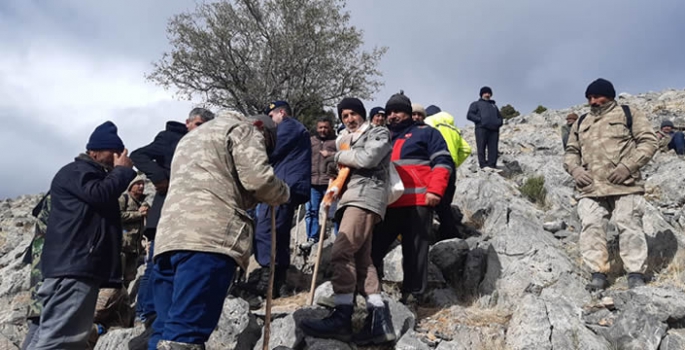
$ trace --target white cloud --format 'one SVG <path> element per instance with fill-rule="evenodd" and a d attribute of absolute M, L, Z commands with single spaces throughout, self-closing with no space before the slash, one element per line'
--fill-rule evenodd
<path fill-rule="evenodd" d="M 0 198 L 45 190 L 56 171 L 83 150 L 94 127 L 107 120 L 113 121 L 119 128 L 119 135 L 131 151 L 150 142 L 158 131 L 162 130 L 167 120 L 184 120 L 192 105 L 190 101 L 177 101 L 172 94 L 144 79 L 144 73 L 151 69 L 150 62 L 158 57 L 142 57 L 135 52 L 109 52 L 100 50 L 83 38 L 72 36 L 43 10 L 31 3 L 21 4 L 10 1 L 12 20 L 0 21 L 0 43 L 3 49 L 0 61 L 0 117 L 4 126 L 0 133 L 0 147 L 5 151 L 0 156 L 3 171 L 0 175 Z M 23 29 L 17 30 L 18 17 L 26 19 Z M 44 20 L 43 24 L 30 28 L 31 22 Z M 0 20 L 4 14 L 0 4 Z M 158 19 L 161 25 L 167 19 Z M 165 42 L 165 37 L 156 39 Z"/>

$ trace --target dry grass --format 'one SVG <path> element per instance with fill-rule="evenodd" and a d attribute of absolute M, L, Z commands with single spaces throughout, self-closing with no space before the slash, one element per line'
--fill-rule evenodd
<path fill-rule="evenodd" d="M 650 284 L 657 286 L 666 286 L 668 285 L 677 287 L 685 290 L 685 250 L 680 250 L 668 266 L 659 273 L 655 275 L 652 283 Z"/>
<path fill-rule="evenodd" d="M 419 307 L 417 311 L 418 322 L 418 326 L 421 330 L 430 334 L 449 337 L 453 336 L 454 330 L 456 325 L 461 325 L 473 327 L 486 327 L 494 325 L 506 325 L 510 320 L 512 315 L 509 311 L 497 308 L 481 308 L 476 303 L 468 307 L 454 306 L 448 309 L 434 308 L 425 308 Z"/>

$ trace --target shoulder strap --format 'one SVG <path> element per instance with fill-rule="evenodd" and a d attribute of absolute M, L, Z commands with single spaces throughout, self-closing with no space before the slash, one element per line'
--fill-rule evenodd
<path fill-rule="evenodd" d="M 588 113 L 585 113 L 580 116 L 577 122 L 578 126 L 577 125 L 576 135 L 578 135 L 578 130 L 580 130 L 580 127 L 584 119 L 586 118 L 587 114 Z"/>
<path fill-rule="evenodd" d="M 32 216 L 36 217 L 36 219 L 42 210 L 45 203 L 46 199 L 50 193 L 49 190 L 41 199 L 37 205 L 32 209 Z"/>
<path fill-rule="evenodd" d="M 631 111 L 629 106 L 625 105 L 621 105 L 622 108 L 626 117 L 626 124 L 632 136 L 632 127 L 633 119 Z"/>
<path fill-rule="evenodd" d="M 123 194 L 125 201 L 124 210 L 128 209 L 129 195 L 126 193 Z"/>

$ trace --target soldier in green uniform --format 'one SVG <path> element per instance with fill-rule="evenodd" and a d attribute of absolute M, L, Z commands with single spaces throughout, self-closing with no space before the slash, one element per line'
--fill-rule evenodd
<path fill-rule="evenodd" d="M 37 218 L 34 236 L 27 250 L 27 253 L 24 258 L 24 262 L 31 264 L 29 280 L 30 286 L 30 299 L 27 312 L 27 321 L 29 330 L 22 345 L 22 350 L 27 349 L 38 328 L 42 306 L 37 294 L 37 292 L 42 282 L 42 276 L 39 264 L 44 242 L 44 237 L 47 227 L 48 218 L 50 210 L 50 196 L 48 192 L 33 210 L 32 214 Z"/>

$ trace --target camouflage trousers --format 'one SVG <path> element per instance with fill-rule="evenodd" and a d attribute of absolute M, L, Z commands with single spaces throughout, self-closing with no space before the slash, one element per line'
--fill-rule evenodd
<path fill-rule="evenodd" d="M 583 198 L 579 201 L 577 211 L 582 224 L 582 230 L 580 236 L 580 246 L 583 262 L 594 272 L 608 273 L 609 269 L 609 256 L 607 247 L 606 228 L 608 222 L 612 217 L 619 234 L 619 240 L 620 256 L 628 273 L 634 272 L 641 273 L 645 271 L 648 251 L 646 238 L 642 224 L 642 219 L 644 212 L 645 200 L 643 196 L 639 194 L 597 198 Z"/>
<path fill-rule="evenodd" d="M 141 256 L 137 253 L 131 252 L 122 252 L 121 255 L 122 266 L 124 285 L 126 287 L 136 278 L 139 258 Z"/>
<path fill-rule="evenodd" d="M 107 329 L 114 327 L 131 327 L 133 323 L 134 313 L 127 290 L 124 288 L 112 289 L 114 288 L 104 288 L 99 290 L 94 317 L 94 323 L 103 325 Z"/>

